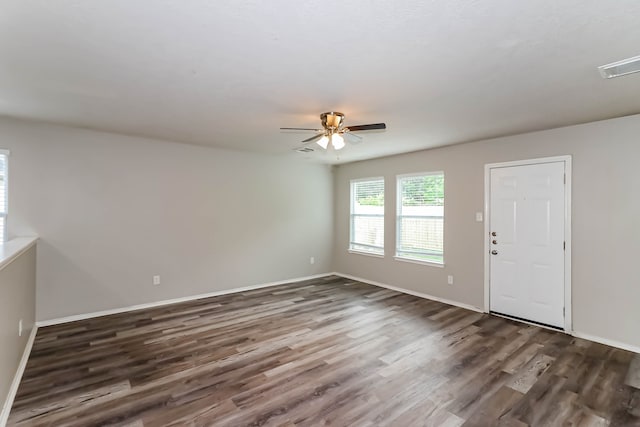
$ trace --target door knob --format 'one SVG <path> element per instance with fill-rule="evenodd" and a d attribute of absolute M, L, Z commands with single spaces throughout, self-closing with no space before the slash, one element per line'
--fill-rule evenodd
<path fill-rule="evenodd" d="M 497 244 L 497 240 L 492 240 L 492 244 L 496 245 Z"/>
<path fill-rule="evenodd" d="M 491 253 L 493 255 L 497 255 L 498 253 L 498 251 L 496 250 L 492 250 Z"/>
<path fill-rule="evenodd" d="M 497 233 L 494 231 L 495 232 L 491 232 L 491 235 L 495 237 L 496 235 L 497 237 Z"/>

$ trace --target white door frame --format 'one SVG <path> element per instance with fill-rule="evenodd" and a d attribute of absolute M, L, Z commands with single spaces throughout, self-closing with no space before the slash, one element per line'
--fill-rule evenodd
<path fill-rule="evenodd" d="M 490 201 L 490 193 L 491 181 L 490 177 L 491 169 L 498 168 L 557 162 L 564 162 L 565 166 L 565 177 L 566 181 L 565 190 L 565 233 L 564 240 L 566 244 L 564 254 L 564 279 L 565 293 L 564 332 L 572 334 L 572 302 L 571 279 L 571 203 L 572 200 L 571 191 L 572 186 L 571 181 L 572 174 L 571 167 L 572 157 L 569 155 L 552 157 L 531 159 L 497 163 L 485 164 L 484 182 L 485 186 L 484 195 L 485 206 L 484 207 L 485 214 L 484 253 L 484 312 L 489 313 L 490 309 L 490 229 L 491 222 Z"/>

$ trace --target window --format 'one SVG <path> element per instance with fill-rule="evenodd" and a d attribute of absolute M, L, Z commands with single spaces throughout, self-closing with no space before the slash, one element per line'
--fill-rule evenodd
<path fill-rule="evenodd" d="M 397 180 L 398 187 L 397 214 L 397 235 L 396 258 L 442 264 L 444 263 L 443 250 L 444 198 L 444 172 L 437 172 L 415 175 L 399 176 Z"/>
<path fill-rule="evenodd" d="M 9 152 L 5 150 L 0 150 L 0 243 L 7 241 L 7 233 L 6 229 L 7 217 L 8 200 L 7 196 L 8 192 L 7 184 L 8 162 L 8 156 Z"/>
<path fill-rule="evenodd" d="M 384 178 L 370 178 L 368 179 L 351 181 L 351 204 L 350 227 L 350 250 L 380 255 L 384 255 Z"/>

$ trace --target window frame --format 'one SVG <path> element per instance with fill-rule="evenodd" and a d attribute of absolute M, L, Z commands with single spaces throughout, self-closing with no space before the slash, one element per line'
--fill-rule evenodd
<path fill-rule="evenodd" d="M 348 252 L 351 253 L 381 258 L 385 257 L 384 234 L 385 211 L 386 207 L 386 184 L 384 176 L 375 176 L 377 177 L 372 177 L 353 179 L 350 180 L 350 199 L 349 204 L 350 208 L 349 221 L 349 239 Z M 383 204 L 383 215 L 371 214 L 354 214 L 355 196 L 354 190 L 357 183 L 382 180 L 383 188 L 383 193 L 385 200 Z M 382 247 L 372 246 L 354 242 L 354 216 L 375 217 L 382 217 L 383 229 Z M 375 249 L 379 249 L 377 251 L 373 250 L 369 251 L 353 247 L 354 245 L 361 246 L 368 246 Z"/>
<path fill-rule="evenodd" d="M 445 183 L 445 174 L 443 170 L 435 171 L 412 173 L 396 175 L 396 231 L 395 252 L 394 259 L 398 261 L 413 263 L 443 268 L 445 264 L 444 236 L 445 232 L 445 202 L 446 198 Z M 401 234 L 401 222 L 403 217 L 417 217 L 412 215 L 402 215 L 402 180 L 406 178 L 430 176 L 441 175 L 443 178 L 443 209 L 442 220 L 443 224 L 442 239 L 442 262 L 423 260 L 407 256 L 399 253 Z M 428 217 L 426 216 L 417 216 L 420 217 Z"/>
<path fill-rule="evenodd" d="M 0 210 L 0 218 L 3 218 L 2 234 L 2 238 L 0 240 L 0 244 L 5 244 L 8 240 L 7 230 L 8 230 L 7 224 L 8 220 L 9 200 L 9 190 L 8 192 L 9 184 L 9 167 L 10 151 L 7 149 L 0 149 L 0 156 L 5 156 L 6 158 L 4 176 L 4 191 L 5 209 L 4 211 Z"/>

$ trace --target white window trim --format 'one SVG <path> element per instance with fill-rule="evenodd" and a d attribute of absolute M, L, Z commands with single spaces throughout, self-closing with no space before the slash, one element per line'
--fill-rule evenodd
<path fill-rule="evenodd" d="M 380 253 L 373 252 L 369 252 L 353 249 L 348 249 L 348 253 L 355 254 L 367 256 L 378 258 L 385 258 L 384 254 Z"/>
<path fill-rule="evenodd" d="M 445 266 L 445 252 L 443 247 L 442 262 L 420 260 L 415 258 L 408 257 L 398 253 L 398 249 L 400 246 L 400 237 L 401 233 L 399 233 L 400 228 L 402 201 L 401 180 L 405 178 L 424 176 L 442 175 L 444 177 L 444 171 L 431 171 L 427 172 L 421 172 L 402 174 L 396 175 L 396 239 L 394 260 L 424 265 L 441 268 Z M 444 226 L 445 216 L 443 213 L 443 228 Z"/>
<path fill-rule="evenodd" d="M 440 268 L 444 268 L 446 263 L 442 262 L 443 263 L 432 262 L 410 258 L 399 256 L 394 256 L 394 259 L 397 261 L 424 265 L 436 267 Z"/>
<path fill-rule="evenodd" d="M 378 176 L 376 177 L 371 177 L 352 179 L 350 180 L 349 193 L 350 202 L 349 204 L 350 208 L 349 219 L 349 243 L 347 252 L 362 255 L 366 255 L 379 258 L 384 258 L 385 254 L 384 241 L 383 239 L 383 246 L 379 248 L 381 251 L 367 251 L 359 249 L 353 249 L 352 244 L 359 245 L 353 242 L 353 221 L 354 199 L 353 195 L 354 183 L 381 180 L 386 192 L 386 184 L 384 176 Z M 382 217 L 384 222 L 385 215 L 383 213 Z M 386 204 L 386 196 L 385 198 L 385 206 Z"/>

